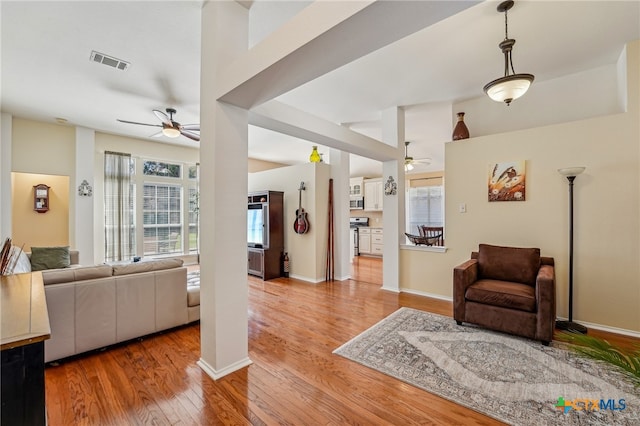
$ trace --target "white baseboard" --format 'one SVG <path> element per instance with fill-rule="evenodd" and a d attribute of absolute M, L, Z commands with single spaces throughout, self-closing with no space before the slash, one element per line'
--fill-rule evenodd
<path fill-rule="evenodd" d="M 436 299 L 452 302 L 453 302 L 453 298 L 435 294 L 429 293 L 417 290 L 402 288 L 401 287 L 400 292 L 403 292 Z"/>
<path fill-rule="evenodd" d="M 582 321 L 575 321 L 589 328 L 595 329 L 606 332 L 628 336 L 640 339 L 640 332 L 621 328 L 614 327 L 593 323 L 586 322 Z M 453 302 L 452 297 L 448 297 L 436 294 L 429 293 L 411 289 L 402 289 L 399 291 L 403 292 L 417 295 L 441 300 L 446 301 Z M 557 320 L 566 320 L 566 318 L 558 317 Z"/>
<path fill-rule="evenodd" d="M 236 371 L 252 364 L 252 362 L 248 357 L 244 359 L 230 365 L 218 371 L 205 361 L 201 357 L 197 363 L 205 373 L 215 380 L 216 380 Z"/>
<path fill-rule="evenodd" d="M 325 278 L 315 279 L 304 276 L 302 276 L 294 275 L 290 274 L 289 278 L 292 278 L 300 281 L 304 281 L 309 283 L 316 284 L 325 282 Z M 348 275 L 344 277 L 337 277 L 336 276 L 335 281 L 343 281 L 352 278 Z"/>

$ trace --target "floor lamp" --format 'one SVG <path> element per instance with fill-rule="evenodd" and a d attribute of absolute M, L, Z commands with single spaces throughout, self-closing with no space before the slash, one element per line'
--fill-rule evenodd
<path fill-rule="evenodd" d="M 587 328 L 580 324 L 573 322 L 573 238 L 573 187 L 576 176 L 584 171 L 586 167 L 571 167 L 569 168 L 558 169 L 558 172 L 562 175 L 566 177 L 569 183 L 569 312 L 567 321 L 556 321 L 556 328 L 582 334 L 587 334 Z"/>

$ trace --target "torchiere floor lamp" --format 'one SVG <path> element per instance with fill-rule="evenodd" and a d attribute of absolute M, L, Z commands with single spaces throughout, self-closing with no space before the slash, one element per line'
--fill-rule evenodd
<path fill-rule="evenodd" d="M 558 171 L 561 175 L 566 176 L 569 183 L 569 312 L 567 321 L 556 321 L 556 328 L 573 332 L 584 334 L 588 331 L 587 327 L 577 323 L 573 322 L 573 238 L 573 187 L 576 176 L 584 171 L 586 167 L 571 167 L 569 168 L 558 169 Z"/>

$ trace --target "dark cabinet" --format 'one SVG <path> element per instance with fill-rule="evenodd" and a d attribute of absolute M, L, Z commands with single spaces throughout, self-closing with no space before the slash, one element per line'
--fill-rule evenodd
<path fill-rule="evenodd" d="M 284 193 L 280 191 L 259 191 L 248 194 L 248 224 L 247 228 L 248 236 L 248 273 L 262 278 L 266 280 L 281 277 L 281 267 L 284 250 Z"/>
<path fill-rule="evenodd" d="M 264 250 L 257 248 L 248 248 L 248 273 L 251 275 L 255 275 L 260 277 L 264 277 Z"/>
<path fill-rule="evenodd" d="M 50 337 L 51 332 L 41 272 L 0 276 L 0 314 L 1 386 L 0 425 L 46 425 L 45 396 L 44 341 Z"/>
<path fill-rule="evenodd" d="M 1 385 L 2 389 L 1 420 L 2 425 L 46 425 L 44 370 L 44 341 L 1 351 L 2 363 Z"/>

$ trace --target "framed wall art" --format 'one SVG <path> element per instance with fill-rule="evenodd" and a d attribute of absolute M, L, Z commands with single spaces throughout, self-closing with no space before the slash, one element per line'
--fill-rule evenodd
<path fill-rule="evenodd" d="M 493 163 L 489 165 L 488 174 L 488 202 L 501 201 L 525 201 L 526 197 L 526 180 L 525 159 L 520 161 Z"/>

